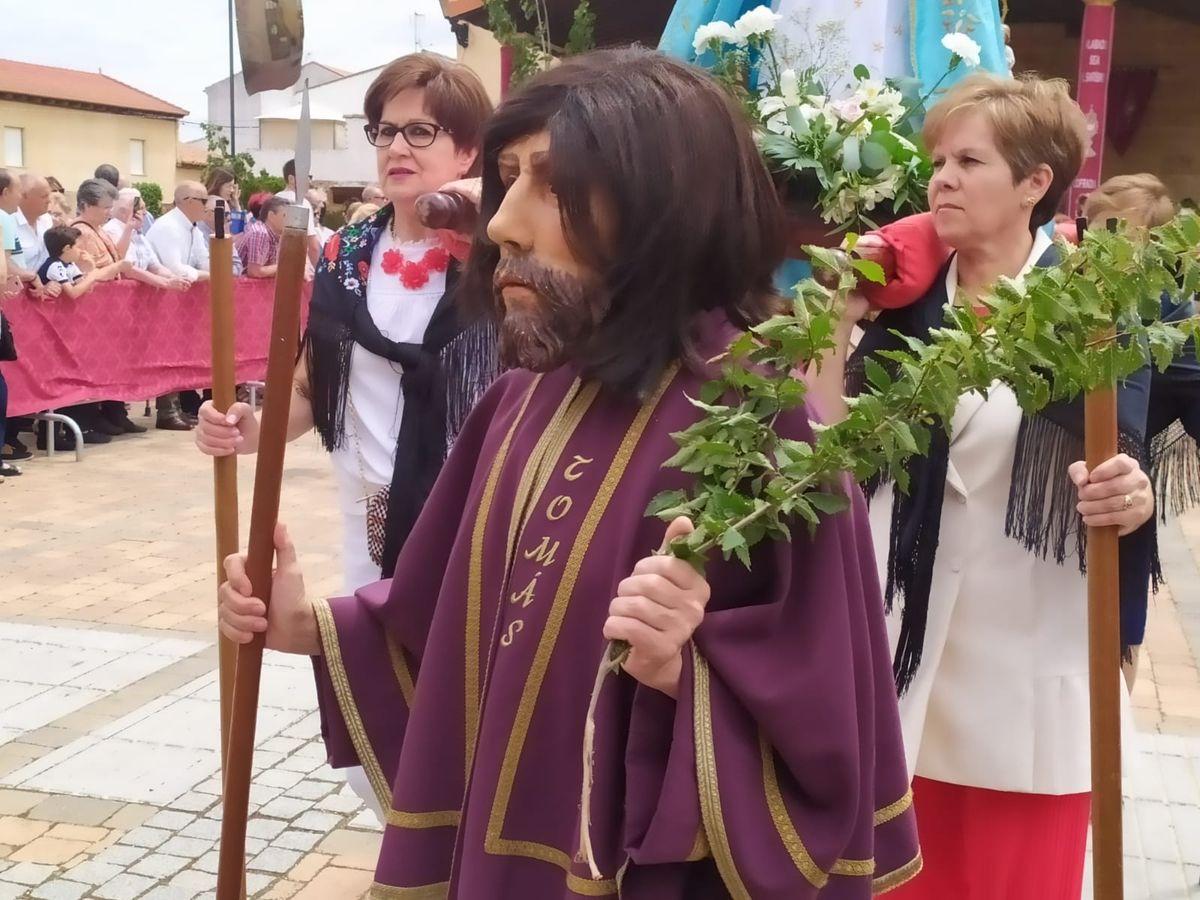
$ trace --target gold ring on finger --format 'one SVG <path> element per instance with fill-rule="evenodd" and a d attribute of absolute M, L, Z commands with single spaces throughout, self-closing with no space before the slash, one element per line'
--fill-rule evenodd
<path fill-rule="evenodd" d="M 1128 510 L 1132 508 L 1134 504 L 1134 500 L 1131 494 L 1125 494 L 1123 500 L 1123 509 Z"/>

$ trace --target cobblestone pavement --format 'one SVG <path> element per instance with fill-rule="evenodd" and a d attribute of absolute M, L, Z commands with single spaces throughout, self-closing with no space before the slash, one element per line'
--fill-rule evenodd
<path fill-rule="evenodd" d="M 190 435 L 152 431 L 87 450 L 81 464 L 69 453 L 24 462 L 24 474 L 0 485 L 0 816 L 0 898 L 189 900 L 214 897 L 220 817 L 211 462 L 192 449 Z M 306 659 L 266 653 L 248 834 L 247 888 L 249 896 L 325 900 L 359 897 L 370 884 L 380 837 L 377 821 L 324 761 L 310 664 Z M 281 513 L 295 538 L 311 592 L 333 594 L 340 588 L 338 522 L 328 461 L 312 437 L 289 446 Z M 239 471 L 243 534 L 249 519 L 254 460 L 241 460 Z"/>
<path fill-rule="evenodd" d="M 27 461 L 24 474 L 0 485 L 0 883 L 0 898 L 188 900 L 213 897 L 220 820 L 211 463 L 193 450 L 189 435 L 152 431 L 88 450 L 80 464 L 71 453 Z M 1126 776 L 1126 875 L 1128 900 L 1177 900 L 1200 895 L 1200 574 L 1200 514 L 1163 529 L 1163 557 L 1170 589 L 1154 599 L 1134 703 L 1136 724 Z M 324 761 L 309 661 L 268 652 L 265 662 L 248 842 L 248 893 L 254 897 L 332 900 L 361 897 L 369 886 L 381 833 L 374 818 Z M 311 593 L 336 594 L 340 585 L 338 523 L 329 464 L 313 438 L 290 444 L 281 512 L 297 544 Z M 243 530 L 249 517 L 254 461 L 240 462 Z"/>

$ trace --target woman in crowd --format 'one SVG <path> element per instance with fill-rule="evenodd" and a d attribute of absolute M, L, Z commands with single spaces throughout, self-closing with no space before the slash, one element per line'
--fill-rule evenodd
<path fill-rule="evenodd" d="M 69 224 L 79 230 L 80 236 L 76 246 L 81 250 L 80 269 L 85 273 L 124 261 L 134 234 L 140 223 L 133 216 L 122 225 L 119 236 L 115 241 L 103 228 L 110 218 L 118 195 L 117 189 L 103 179 L 93 178 L 83 181 L 77 191 L 77 215 Z M 76 419 L 84 433 L 85 443 L 103 443 L 110 437 L 128 433 L 143 433 L 148 429 L 135 423 L 129 418 L 126 406 L 122 401 L 108 400 L 74 407 L 63 412 Z"/>
<path fill-rule="evenodd" d="M 1179 512 L 1195 498 L 1196 487 L 1200 481 L 1200 365 L 1191 343 L 1165 371 L 1152 370 L 1146 429 L 1146 455 L 1151 461 L 1151 473 L 1161 506 Z M 1100 228 L 1109 220 L 1119 220 L 1133 230 L 1163 225 L 1176 216 L 1176 207 L 1164 184 L 1155 175 L 1145 173 L 1113 177 L 1088 196 L 1083 214 Z M 1121 574 L 1123 594 L 1148 596 L 1158 539 L 1153 518 L 1121 542 Z M 1127 684 L 1132 690 L 1146 622 L 1146 604 L 1123 603 L 1122 608 L 1122 638 L 1129 651 L 1124 667 Z M 1165 295 L 1160 302 L 1163 321 L 1175 321 L 1197 315 L 1193 297 L 1180 302 Z"/>
<path fill-rule="evenodd" d="M 73 214 L 64 192 L 58 191 L 52 191 L 50 198 L 48 211 L 52 218 L 54 226 L 64 226 L 69 224 Z"/>
<path fill-rule="evenodd" d="M 493 324 L 464 316 L 451 300 L 458 266 L 418 218 L 414 203 L 419 196 L 477 172 L 479 139 L 492 105 L 472 70 L 435 54 L 417 53 L 395 60 L 380 73 L 365 95 L 366 137 L 375 147 L 379 179 L 390 202 L 370 218 L 334 233 L 318 263 L 303 355 L 297 369 L 288 435 L 291 440 L 315 427 L 333 461 L 344 519 L 343 569 L 348 592 L 390 574 L 399 547 L 412 525 L 453 438 L 472 405 L 499 372 Z M 196 443 L 207 454 L 254 453 L 258 445 L 258 422 L 247 404 L 237 404 L 223 417 L 208 402 L 201 408 Z"/>
<path fill-rule="evenodd" d="M 234 175 L 230 170 L 219 167 L 212 170 L 206 182 L 206 189 L 209 196 L 219 198 L 225 201 L 227 211 L 241 210 L 239 187 Z"/>
<path fill-rule="evenodd" d="M 247 210 L 252 218 L 256 219 L 260 218 L 260 214 L 263 203 L 273 195 L 270 191 L 259 191 L 250 196 L 247 202 Z"/>
<path fill-rule="evenodd" d="M 324 190 L 317 188 L 310 188 L 306 196 L 312 209 L 318 238 L 322 248 L 333 235 L 333 230 L 325 226 L 324 221 L 327 212 L 328 202 L 328 196 Z"/>
<path fill-rule="evenodd" d="M 318 262 L 303 353 L 296 370 L 288 431 L 290 441 L 315 427 L 333 462 L 344 526 L 342 565 L 346 592 L 391 575 L 398 553 L 469 410 L 499 373 L 496 330 L 491 320 L 464 315 L 452 300 L 458 265 L 418 218 L 414 201 L 423 194 L 478 172 L 482 128 L 492 106 L 479 79 L 469 68 L 429 52 L 398 58 L 381 72 L 365 94 L 366 137 L 376 149 L 378 173 L 389 203 L 370 218 L 334 233 Z M 222 416 L 208 401 L 200 409 L 196 440 L 202 452 L 212 455 L 255 453 L 259 443 L 259 422 L 249 405 L 237 402 Z M 347 770 L 348 781 L 384 820 L 362 768 Z"/>
<path fill-rule="evenodd" d="M 1086 592 L 1078 561 L 1083 526 L 1112 524 L 1128 535 L 1153 515 L 1154 499 L 1149 480 L 1133 456 L 1121 454 L 1088 472 L 1082 460 L 1082 403 L 1054 404 L 1036 416 L 1024 417 L 1010 388 L 996 383 L 988 393 L 961 396 L 949 434 L 933 428 L 930 454 L 909 462 L 910 493 L 882 486 L 871 504 L 876 550 L 890 606 L 889 622 L 925 870 L 894 896 L 926 900 L 1004 900 L 1015 897 L 1073 900 L 1080 894 L 1090 806 Z M 954 252 L 929 291 L 913 304 L 883 312 L 866 330 L 849 364 L 849 385 L 859 381 L 864 360 L 904 345 L 896 333 L 921 338 L 943 323 L 946 303 L 970 304 L 1002 276 L 1017 277 L 1037 265 L 1053 264 L 1057 254 L 1043 230 L 1082 162 L 1086 136 L 1085 119 L 1062 82 L 975 75 L 953 87 L 928 116 L 924 136 L 935 163 L 928 195 L 937 236 Z M 833 420 L 846 414 L 840 384 L 853 326 L 866 312 L 866 301 L 854 299 L 839 330 L 839 348 L 815 383 L 823 406 Z M 1139 456 L 1144 434 L 1147 371 L 1120 390 L 1121 446 Z"/>

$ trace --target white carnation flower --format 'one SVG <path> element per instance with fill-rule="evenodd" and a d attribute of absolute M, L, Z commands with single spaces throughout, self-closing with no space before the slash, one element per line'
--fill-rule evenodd
<path fill-rule="evenodd" d="M 981 56 L 981 46 L 964 33 L 955 32 L 946 34 L 941 41 L 942 46 L 954 55 L 959 57 L 969 66 L 973 68 L 980 66 Z"/>
<path fill-rule="evenodd" d="M 885 116 L 894 121 L 904 114 L 903 95 L 898 91 L 889 87 L 884 83 L 871 80 L 866 80 L 860 84 L 859 90 L 855 93 L 855 98 L 860 104 L 862 109 L 873 114 Z"/>
<path fill-rule="evenodd" d="M 748 11 L 739 18 L 734 24 L 734 28 L 743 43 L 754 37 L 761 37 L 771 34 L 782 17 L 772 11 L 770 7 L 764 5 Z"/>
<path fill-rule="evenodd" d="M 733 26 L 725 22 L 716 21 L 703 25 L 697 29 L 693 43 L 693 48 L 697 55 L 701 54 L 711 49 L 710 45 L 717 41 L 726 44 L 742 44 L 743 40 Z"/>

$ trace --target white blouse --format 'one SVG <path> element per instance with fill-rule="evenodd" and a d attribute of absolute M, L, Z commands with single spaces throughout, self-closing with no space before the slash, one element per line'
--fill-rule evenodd
<path fill-rule="evenodd" d="M 1072 557 L 1061 565 L 1028 552 L 1020 542 L 1005 535 L 1004 526 L 1021 411 L 1012 390 L 996 382 L 985 399 L 975 392 L 961 397 L 953 419 L 946 486 L 921 664 L 899 706 L 910 773 L 939 781 L 1005 791 L 1048 794 L 1080 793 L 1090 789 L 1089 697 L 1086 583 Z M 890 485 L 872 500 L 870 518 L 881 581 L 886 582 L 892 502 Z M 887 623 L 893 652 L 898 640 L 902 599 L 898 599 Z M 1032 267 L 1051 244 L 1040 232 L 1023 272 Z M 947 278 L 947 295 L 953 299 L 957 289 L 956 264 L 952 261 Z"/>
<path fill-rule="evenodd" d="M 339 490 L 339 499 L 344 513 L 361 514 L 366 505 L 360 498 L 390 483 L 392 479 L 396 445 L 404 413 L 404 400 L 401 389 L 402 366 L 369 352 L 356 343 L 353 347 L 349 372 L 349 394 L 346 412 L 344 445 L 332 454 Z M 421 287 L 410 289 L 401 282 L 399 275 L 386 273 L 383 268 L 383 256 L 394 248 L 407 258 L 416 260 L 436 245 L 431 241 L 404 243 L 394 241 L 389 230 L 385 230 L 373 251 L 367 283 L 366 301 L 369 313 L 383 335 L 393 341 L 420 343 L 446 287 L 446 272 L 430 272 L 429 281 Z"/>

